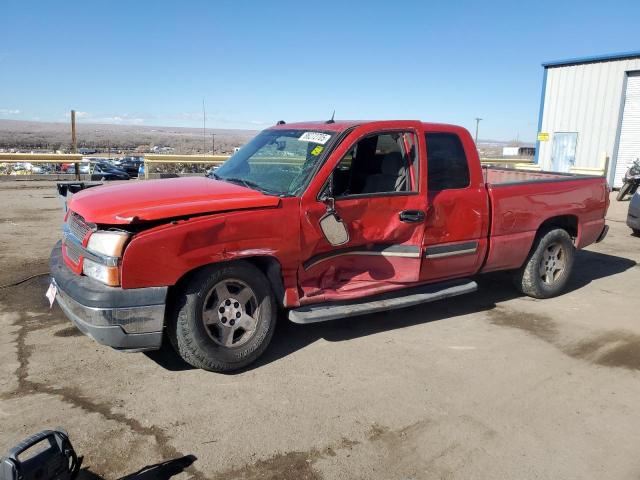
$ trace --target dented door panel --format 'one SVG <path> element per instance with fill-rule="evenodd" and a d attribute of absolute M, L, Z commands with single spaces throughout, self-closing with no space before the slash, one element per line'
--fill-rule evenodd
<path fill-rule="evenodd" d="M 349 243 L 335 248 L 325 239 L 319 226 L 319 220 L 325 213 L 326 207 L 322 203 L 309 207 L 303 216 L 302 235 L 302 257 L 306 259 L 299 272 L 300 285 L 305 297 L 313 297 L 327 293 L 351 292 L 371 289 L 379 285 L 401 285 L 418 281 L 422 238 L 424 231 L 421 224 L 405 223 L 400 220 L 399 213 L 404 210 L 424 210 L 425 206 L 418 194 L 397 196 L 375 197 L 340 200 L 336 202 L 336 210 L 349 231 Z"/>

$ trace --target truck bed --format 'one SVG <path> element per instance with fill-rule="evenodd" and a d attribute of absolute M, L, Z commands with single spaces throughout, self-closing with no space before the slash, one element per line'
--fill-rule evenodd
<path fill-rule="evenodd" d="M 530 170 L 523 170 L 500 167 L 483 167 L 483 171 L 485 179 L 485 183 L 494 186 L 509 184 L 529 183 L 536 182 L 551 182 L 597 178 L 603 178 L 598 176 L 582 175 L 569 173 L 553 172 Z"/>
<path fill-rule="evenodd" d="M 552 219 L 567 229 L 573 237 L 577 249 L 595 242 L 600 235 L 605 225 L 604 215 L 608 206 L 608 187 L 604 177 L 550 172 L 527 171 L 493 167 L 483 168 L 490 203 L 491 215 L 489 233 L 489 252 L 482 272 L 518 268 L 525 260 L 530 250 L 539 226 Z"/>

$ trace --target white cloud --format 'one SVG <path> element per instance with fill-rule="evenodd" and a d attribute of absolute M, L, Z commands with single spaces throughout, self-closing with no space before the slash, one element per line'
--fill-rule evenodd
<path fill-rule="evenodd" d="M 22 112 L 18 109 L 7 109 L 3 108 L 1 109 L 0 110 L 0 115 L 18 115 Z"/>
<path fill-rule="evenodd" d="M 91 123 L 124 124 L 132 124 L 136 125 L 143 124 L 147 119 L 153 117 L 148 117 L 144 114 L 140 114 L 136 113 L 132 114 L 127 113 L 121 114 L 114 114 L 110 113 L 104 114 L 95 114 L 83 111 L 76 111 L 76 119 L 82 119 L 86 122 Z M 66 116 L 67 120 L 70 116 L 70 112 L 66 112 Z"/>
<path fill-rule="evenodd" d="M 116 115 L 112 116 L 104 117 L 91 118 L 91 121 L 97 123 L 102 123 L 125 124 L 143 124 L 145 120 L 144 118 L 132 117 L 126 114 L 122 115 Z"/>

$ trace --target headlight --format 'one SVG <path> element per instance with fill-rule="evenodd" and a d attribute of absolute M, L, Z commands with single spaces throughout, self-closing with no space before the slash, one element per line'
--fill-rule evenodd
<path fill-rule="evenodd" d="M 90 237 L 87 245 L 87 249 L 94 252 L 113 257 L 121 257 L 124 246 L 130 235 L 124 232 L 98 231 L 93 233 Z"/>
<path fill-rule="evenodd" d="M 117 286 L 120 284 L 119 273 L 119 268 L 116 266 L 108 266 L 94 262 L 94 261 L 85 258 L 83 262 L 83 274 L 87 276 L 95 279 L 109 286 Z"/>

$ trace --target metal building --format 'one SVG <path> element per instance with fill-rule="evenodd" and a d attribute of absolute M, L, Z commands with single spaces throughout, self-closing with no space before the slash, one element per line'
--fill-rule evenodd
<path fill-rule="evenodd" d="M 640 156 L 640 51 L 602 56 L 572 59 L 543 63 L 544 69 L 536 151 L 536 161 L 542 169 L 569 172 L 606 174 L 609 184 L 617 188 L 621 186 L 621 179 L 629 165 Z"/>

